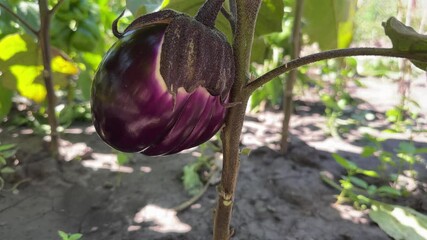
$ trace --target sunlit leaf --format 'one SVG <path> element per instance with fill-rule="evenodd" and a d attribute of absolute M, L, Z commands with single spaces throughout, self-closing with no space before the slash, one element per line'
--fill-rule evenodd
<path fill-rule="evenodd" d="M 12 57 L 14 55 L 19 52 L 24 52 L 28 50 L 26 42 L 25 42 L 19 34 L 12 34 L 7 36 L 6 36 L 0 40 L 0 50 L 1 48 L 0 55 L 0 59 L 4 61 L 6 61 Z"/>
<path fill-rule="evenodd" d="M 16 65 L 10 66 L 10 70 L 14 75 L 17 79 L 17 89 L 21 95 L 39 103 L 45 99 L 46 94 L 46 90 L 43 84 L 35 82 L 37 76 L 38 76 L 42 73 L 43 67 L 41 66 L 32 66 Z"/>
<path fill-rule="evenodd" d="M 52 66 L 52 71 L 55 72 L 64 74 L 69 75 L 74 75 L 78 74 L 79 70 L 77 66 L 73 63 L 69 61 L 58 55 L 58 56 L 53 57 L 51 64 Z"/>
<path fill-rule="evenodd" d="M 11 97 L 14 90 L 17 90 L 21 95 L 39 103 L 45 99 L 46 93 L 42 72 L 43 71 L 42 60 L 42 55 L 40 49 L 34 39 L 28 35 L 13 34 L 5 37 L 0 41 L 0 67 L 2 73 L 0 77 L 2 86 L 0 91 L 4 92 L 1 97 L 0 116 L 8 112 L 10 102 L 6 98 L 7 96 Z M 77 75 L 79 70 L 73 62 L 58 49 L 52 48 L 51 54 L 52 58 L 51 67 L 52 65 L 52 77 L 56 88 L 67 85 L 69 75 Z M 5 89 L 9 89 L 8 93 Z"/>
<path fill-rule="evenodd" d="M 58 231 L 58 235 L 60 236 L 62 240 L 67 240 L 68 238 L 68 234 L 62 231 Z"/>
<path fill-rule="evenodd" d="M 380 228 L 384 230 L 389 236 L 395 239 L 422 240 L 427 239 L 427 216 L 420 213 L 410 208 L 378 202 L 374 202 L 371 207 L 372 209 L 369 214 L 369 216 L 372 220 L 378 224 Z"/>

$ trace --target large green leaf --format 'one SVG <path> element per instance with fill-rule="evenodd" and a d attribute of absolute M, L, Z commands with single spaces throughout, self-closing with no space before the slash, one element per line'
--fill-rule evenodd
<path fill-rule="evenodd" d="M 284 4 L 283 0 L 263 0 L 260 8 L 255 30 L 255 36 L 259 36 L 268 34 L 274 32 L 282 32 L 282 22 L 284 11 Z"/>
<path fill-rule="evenodd" d="M 352 40 L 353 36 L 353 22 L 357 0 L 306 0 L 304 3 L 304 7 L 303 16 L 305 23 L 303 30 L 309 37 L 311 42 L 316 42 L 319 44 L 320 48 L 324 50 L 338 48 L 344 48 L 348 47 Z"/>
<path fill-rule="evenodd" d="M 385 34 L 392 40 L 393 48 L 399 51 L 404 52 L 422 53 L 426 53 L 425 61 L 412 61 L 413 64 L 422 70 L 427 71 L 427 35 L 423 35 L 418 33 L 411 27 L 405 25 L 394 17 L 390 17 L 387 22 L 383 23 L 383 26 L 385 30 Z"/>
<path fill-rule="evenodd" d="M 395 239 L 410 240 L 423 240 L 427 239 L 427 216 L 420 213 L 410 208 L 378 202 L 374 202 L 371 207 L 372 209 L 369 214 L 369 217 L 375 222 L 390 236 Z"/>

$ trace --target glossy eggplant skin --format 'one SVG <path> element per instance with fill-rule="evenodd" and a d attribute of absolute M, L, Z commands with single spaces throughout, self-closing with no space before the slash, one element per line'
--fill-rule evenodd
<path fill-rule="evenodd" d="M 138 152 L 151 156 L 172 154 L 198 145 L 210 139 L 221 127 L 224 121 L 226 109 L 219 96 L 213 96 L 202 86 L 197 87 L 193 92 L 188 93 L 181 87 L 174 96 L 167 89 L 159 69 L 161 51 L 163 39 L 167 24 L 153 24 L 128 32 L 114 44 L 105 56 L 98 69 L 93 82 L 91 102 L 94 125 L 99 136 L 112 147 L 122 152 Z"/>

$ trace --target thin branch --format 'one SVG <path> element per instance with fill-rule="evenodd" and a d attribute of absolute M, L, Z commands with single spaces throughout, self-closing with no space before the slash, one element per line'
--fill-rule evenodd
<path fill-rule="evenodd" d="M 282 65 L 268 72 L 246 85 L 245 90 L 247 95 L 249 95 L 258 88 L 272 79 L 293 69 L 297 68 L 301 66 L 320 61 L 330 59 L 343 57 L 356 56 L 381 56 L 401 58 L 406 58 L 412 60 L 416 60 L 424 62 L 427 62 L 427 53 L 420 53 L 400 52 L 396 50 L 389 48 L 348 48 L 346 49 L 337 49 L 318 53 L 298 58 Z"/>
<path fill-rule="evenodd" d="M 222 8 L 223 2 L 226 0 L 206 0 L 195 16 L 194 18 L 198 21 L 209 27 L 214 27 L 215 25 L 215 21 L 221 8 Z"/>
<path fill-rule="evenodd" d="M 64 1 L 65 0 L 58 0 L 58 1 L 49 11 L 49 15 L 52 16 L 55 14 L 58 9 L 62 4 Z"/>
<path fill-rule="evenodd" d="M 0 7 L 2 8 L 10 14 L 21 24 L 29 30 L 35 35 L 37 36 L 38 34 L 38 30 L 34 29 L 31 25 L 17 14 L 7 7 L 4 3 L 0 2 Z"/>
<path fill-rule="evenodd" d="M 284 88 L 284 108 L 283 106 L 284 117 L 282 123 L 282 134 L 281 145 L 280 150 L 282 154 L 286 154 L 288 149 L 289 141 L 288 142 L 289 132 L 289 124 L 292 113 L 293 102 L 293 98 L 294 86 L 297 79 L 297 70 L 293 68 L 290 72 Z M 300 0 L 295 2 L 295 10 L 293 26 L 292 31 L 292 50 L 290 54 L 291 59 L 295 59 L 300 56 L 301 44 L 301 23 L 304 1 L 305 0 Z"/>
<path fill-rule="evenodd" d="M 221 11 L 222 15 L 229 21 L 231 29 L 232 29 L 233 35 L 235 34 L 235 25 L 236 25 L 234 17 L 223 7 L 222 6 Z"/>

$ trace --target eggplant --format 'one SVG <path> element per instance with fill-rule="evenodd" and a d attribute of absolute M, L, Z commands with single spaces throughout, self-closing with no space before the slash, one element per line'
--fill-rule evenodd
<path fill-rule="evenodd" d="M 222 34 L 213 27 L 207 26 L 186 15 L 170 10 L 166 10 L 140 17 L 130 24 L 124 33 L 119 33 L 113 25 L 113 31 L 119 39 L 105 55 L 97 70 L 92 84 L 91 103 L 94 126 L 99 136 L 111 147 L 124 152 L 139 152 L 146 155 L 153 156 L 173 154 L 198 145 L 208 140 L 220 130 L 225 118 L 230 90 L 234 77 L 234 65 L 231 47 Z"/>

